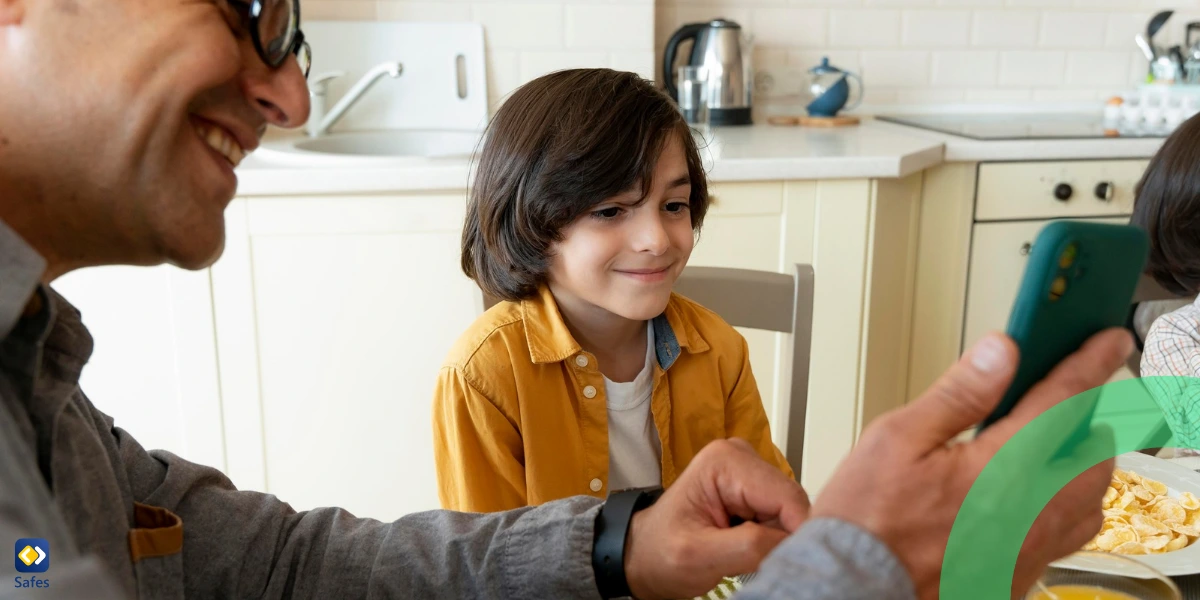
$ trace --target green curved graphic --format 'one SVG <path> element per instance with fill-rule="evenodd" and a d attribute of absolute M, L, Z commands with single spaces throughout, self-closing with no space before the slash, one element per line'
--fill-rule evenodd
<path fill-rule="evenodd" d="M 1031 422 L 1010 439 L 989 462 L 971 488 L 957 516 L 948 541 L 940 583 L 941 599 L 1010 600 L 1012 582 L 1019 550 L 1036 517 L 1057 492 L 1083 471 L 1111 457 L 1147 448 L 1168 447 L 1200 449 L 1200 379 L 1188 377 L 1151 377 L 1114 382 L 1065 400 Z M 1087 435 L 1071 435 L 1084 430 Z"/>

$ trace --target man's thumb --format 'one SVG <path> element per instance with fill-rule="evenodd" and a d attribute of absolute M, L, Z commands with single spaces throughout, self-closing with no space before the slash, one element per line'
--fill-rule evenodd
<path fill-rule="evenodd" d="M 905 431 L 921 454 L 945 443 L 966 429 L 980 422 L 995 408 L 1011 381 L 1016 369 L 1018 352 L 1014 342 L 1003 334 L 991 333 L 978 342 L 967 352 L 920 397 L 893 415 L 898 429 Z"/>

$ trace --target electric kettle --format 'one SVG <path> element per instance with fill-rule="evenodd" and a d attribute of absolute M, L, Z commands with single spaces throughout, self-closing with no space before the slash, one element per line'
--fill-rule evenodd
<path fill-rule="evenodd" d="M 748 125 L 752 123 L 751 110 L 750 37 L 744 36 L 741 26 L 736 22 L 725 19 L 716 19 L 708 22 L 688 24 L 676 31 L 667 42 L 664 53 L 663 73 L 665 88 L 672 98 L 678 99 L 678 91 L 675 82 L 675 66 L 679 45 L 686 40 L 692 40 L 690 55 L 683 64 L 704 69 L 709 121 L 711 125 Z"/>

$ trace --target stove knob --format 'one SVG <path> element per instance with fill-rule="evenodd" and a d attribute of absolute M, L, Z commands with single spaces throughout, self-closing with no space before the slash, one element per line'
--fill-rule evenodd
<path fill-rule="evenodd" d="M 1101 182 L 1096 187 L 1094 191 L 1096 198 L 1107 203 L 1113 199 L 1115 191 L 1115 185 L 1111 182 Z"/>
<path fill-rule="evenodd" d="M 1065 202 L 1071 198 L 1073 194 L 1073 189 L 1071 185 L 1066 183 L 1061 183 L 1056 186 L 1054 190 L 1054 195 L 1057 200 Z"/>

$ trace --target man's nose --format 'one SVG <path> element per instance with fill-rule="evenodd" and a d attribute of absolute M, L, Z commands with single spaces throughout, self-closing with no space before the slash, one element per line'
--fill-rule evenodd
<path fill-rule="evenodd" d="M 263 64 L 258 57 L 254 56 L 255 65 L 244 67 L 241 79 L 243 92 L 254 107 L 263 115 L 267 122 L 280 127 L 293 128 L 303 125 L 308 119 L 310 108 L 309 96 L 306 79 L 295 56 L 290 56 L 279 68 L 272 69 Z"/>

